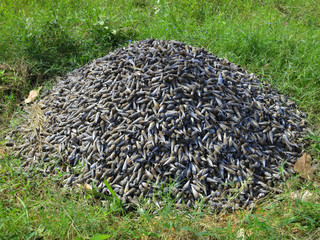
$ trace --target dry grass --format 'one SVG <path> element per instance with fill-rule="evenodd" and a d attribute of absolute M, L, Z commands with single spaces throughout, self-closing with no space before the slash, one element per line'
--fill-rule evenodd
<path fill-rule="evenodd" d="M 7 63 L 3 62 L 4 63 L 0 63 L 0 92 L 4 94 L 9 94 L 10 92 L 14 92 L 18 93 L 23 94 L 22 90 L 26 87 L 27 83 L 26 79 L 28 78 L 28 69 L 26 65 L 24 64 L 22 60 L 15 62 L 15 66 L 12 66 Z"/>
<path fill-rule="evenodd" d="M 39 102 L 35 102 L 25 108 L 26 112 L 28 112 L 27 118 L 27 125 L 25 126 L 36 134 L 44 131 L 45 125 L 46 127 L 47 120 L 45 116 L 43 109 L 42 111 L 43 106 Z"/>

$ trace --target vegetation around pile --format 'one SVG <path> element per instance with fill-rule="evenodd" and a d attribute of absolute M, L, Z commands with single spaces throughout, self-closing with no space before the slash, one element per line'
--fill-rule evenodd
<path fill-rule="evenodd" d="M 168 203 L 162 210 L 144 203 L 134 211 L 124 214 L 115 200 L 98 200 L 91 191 L 84 189 L 72 193 L 57 186 L 59 176 L 29 176 L 18 168 L 20 161 L 10 156 L 5 147 L 5 135 L 7 131 L 18 125 L 21 102 L 27 97 L 30 90 L 53 84 L 55 77 L 65 73 L 132 41 L 149 38 L 176 39 L 198 47 L 204 47 L 216 55 L 227 59 L 260 76 L 261 80 L 269 82 L 279 91 L 288 95 L 297 102 L 300 108 L 308 113 L 310 126 L 315 130 L 308 152 L 312 155 L 312 163 L 317 167 L 320 157 L 320 138 L 319 134 L 320 112 L 320 20 L 320 3 L 314 0 L 280 1 L 259 0 L 255 1 L 183 0 L 170 1 L 158 0 L 124 0 L 112 1 L 90 0 L 33 1 L 3 0 L 0 5 L 0 135 L 0 239 L 88 239 L 94 236 L 98 239 L 112 238 L 117 239 L 152 239 L 156 238 L 183 239 L 320 239 L 320 178 L 318 169 L 313 179 L 308 181 L 295 176 L 282 186 L 284 193 L 269 197 L 259 204 L 257 210 L 212 214 L 203 205 L 195 210 L 176 209 L 173 205 L 173 200 L 164 195 Z"/>

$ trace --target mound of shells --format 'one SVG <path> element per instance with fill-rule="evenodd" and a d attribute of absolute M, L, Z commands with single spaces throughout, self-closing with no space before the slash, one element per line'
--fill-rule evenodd
<path fill-rule="evenodd" d="M 22 167 L 28 170 L 40 165 L 44 174 L 66 171 L 64 185 L 69 186 L 86 183 L 96 187 L 98 191 L 104 194 L 111 194 L 103 181 L 107 180 L 123 203 L 131 203 L 140 198 L 148 196 L 167 183 L 175 182 L 172 193 L 178 204 L 185 203 L 191 207 L 201 198 L 214 209 L 225 207 L 237 208 L 250 206 L 253 202 L 271 192 L 282 192 L 276 187 L 293 173 L 293 165 L 302 152 L 303 143 L 302 139 L 305 128 L 305 114 L 297 110 L 295 103 L 271 89 L 268 85 L 262 85 L 254 74 L 249 74 L 243 69 L 225 59 L 218 58 L 202 48 L 193 47 L 177 41 L 171 41 L 147 39 L 116 50 L 74 71 L 58 81 L 56 85 L 37 103 L 40 112 L 44 112 L 42 127 L 22 134 L 23 144 L 16 148 L 15 154 L 22 157 Z"/>

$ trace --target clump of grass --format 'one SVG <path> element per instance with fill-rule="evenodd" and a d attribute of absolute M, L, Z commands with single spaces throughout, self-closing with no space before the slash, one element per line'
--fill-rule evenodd
<path fill-rule="evenodd" d="M 3 124 L 8 121 L 10 117 L 16 110 L 18 106 L 18 98 L 24 94 L 27 86 L 27 82 L 28 70 L 26 66 L 20 61 L 15 63 L 15 67 L 8 65 L 10 64 L 4 63 L 0 64 L 0 120 L 0 124 Z"/>
<path fill-rule="evenodd" d="M 86 1 L 76 7 L 77 3 L 69 0 L 64 0 L 57 3 L 32 1 L 27 4 L 21 1 L 16 3 L 5 1 L 0 4 L 1 27 L 0 33 L 0 108 L 1 116 L 8 118 L 21 100 L 26 97 L 28 91 L 36 86 L 43 85 L 44 81 L 51 80 L 53 76 L 65 73 L 83 65 L 89 61 L 104 55 L 111 50 L 120 46 L 126 43 L 128 38 L 132 38 L 135 34 L 134 29 L 106 16 L 106 6 L 99 1 Z M 15 70 L 19 66 L 26 66 L 27 71 L 21 74 Z"/>
<path fill-rule="evenodd" d="M 317 57 L 320 53 L 319 32 L 317 28 L 320 24 L 316 14 L 320 4 L 313 4 L 309 1 L 298 1 L 282 4 L 276 2 L 260 3 L 254 4 L 237 0 L 232 2 L 182 1 L 165 2 L 159 1 L 140 1 L 132 0 L 124 2 L 120 1 L 110 4 L 96 0 L 90 2 L 85 1 L 79 6 L 75 1 L 65 0 L 58 3 L 32 1 L 30 5 L 20 2 L 14 5 L 7 1 L 0 6 L 0 13 L 5 24 L 1 27 L 0 42 L 0 59 L 10 63 L 22 58 L 31 71 L 27 83 L 37 84 L 47 77 L 69 71 L 93 59 L 104 55 L 109 51 L 125 44 L 129 40 L 150 38 L 177 39 L 200 47 L 204 47 L 221 57 L 225 57 L 255 73 L 272 83 L 281 91 L 288 94 L 298 102 L 301 108 L 309 113 L 311 120 L 319 122 L 317 115 L 320 109 L 319 78 L 319 58 Z M 26 84 L 26 88 L 30 88 L 30 84 Z M 309 13 L 302 16 L 302 12 Z"/>
<path fill-rule="evenodd" d="M 27 57 L 31 60 L 33 64 L 32 72 L 35 76 L 42 72 L 42 75 L 51 75 L 57 73 L 63 69 L 74 67 L 76 67 L 76 63 L 74 60 L 80 53 L 78 44 L 75 38 L 74 40 L 57 18 L 49 21 L 39 22 L 37 26 L 30 25 L 27 30 L 27 35 L 25 39 L 25 52 Z"/>
<path fill-rule="evenodd" d="M 6 63 L 2 63 L 1 65 L 0 63 L 0 86 L 1 96 L 5 95 L 9 89 L 11 89 L 15 92 L 16 92 L 20 91 L 19 87 L 25 85 L 25 79 L 27 76 L 27 69 L 22 67 L 23 66 L 17 66 L 18 69 L 15 68 Z"/>

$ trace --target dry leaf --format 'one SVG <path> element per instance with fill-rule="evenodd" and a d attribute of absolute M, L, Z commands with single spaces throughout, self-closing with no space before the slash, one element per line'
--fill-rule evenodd
<path fill-rule="evenodd" d="M 36 90 L 31 90 L 29 93 L 29 95 L 27 99 L 25 99 L 25 103 L 30 103 L 32 102 L 38 97 L 39 93 L 39 91 L 43 88 L 41 87 L 40 87 Z"/>
<path fill-rule="evenodd" d="M 88 185 L 90 184 L 84 183 L 83 186 L 85 189 L 86 190 L 92 190 L 92 186 Z"/>
<path fill-rule="evenodd" d="M 309 154 L 305 153 L 303 156 L 298 159 L 294 165 L 294 171 L 300 174 L 301 177 L 306 179 L 311 180 L 313 175 L 313 173 L 315 170 L 311 165 L 311 157 Z"/>

